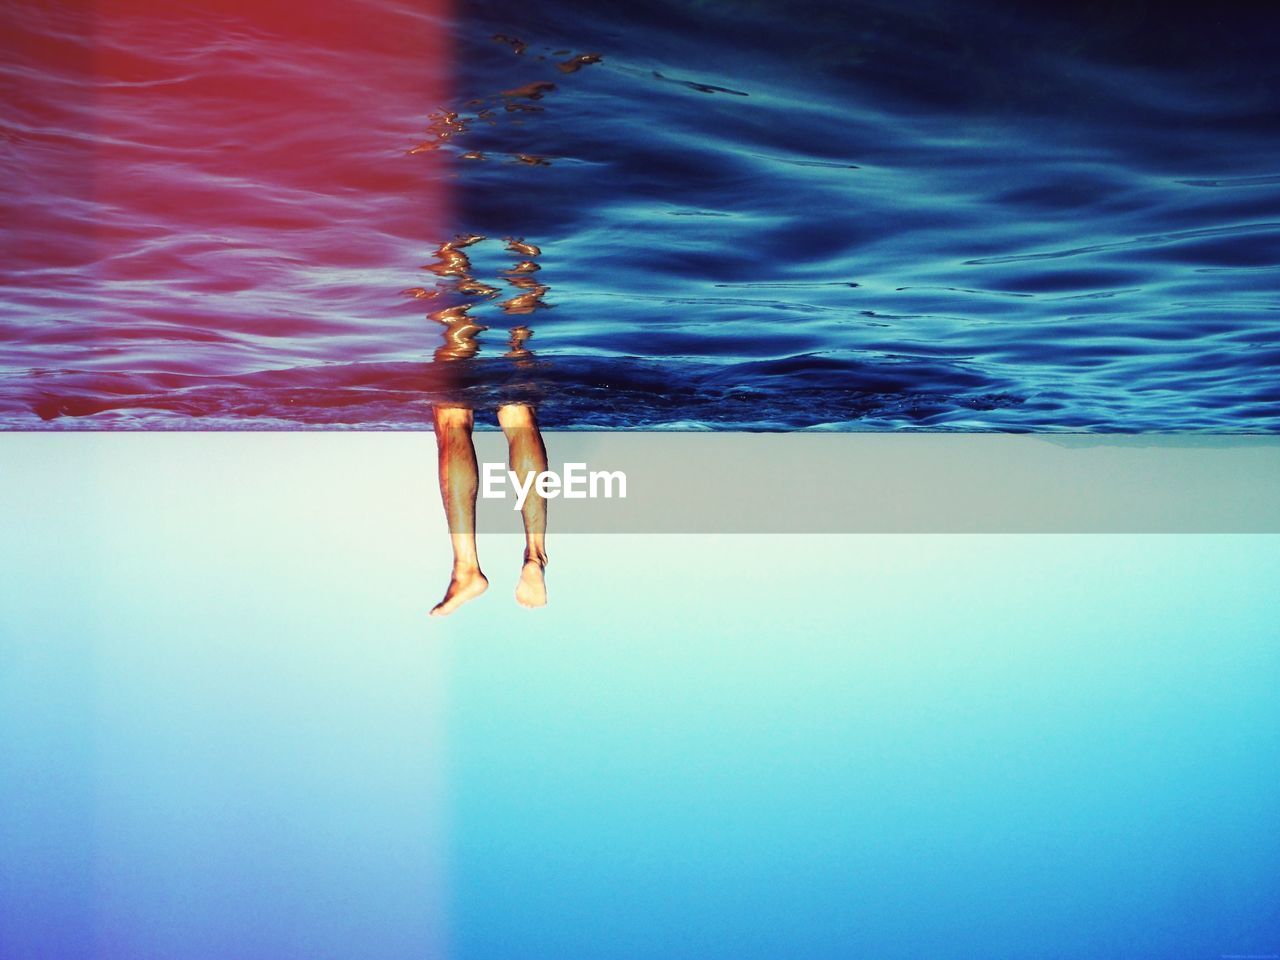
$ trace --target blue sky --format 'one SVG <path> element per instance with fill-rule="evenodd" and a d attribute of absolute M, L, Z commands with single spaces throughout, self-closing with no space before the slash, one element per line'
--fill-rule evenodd
<path fill-rule="evenodd" d="M 550 538 L 550 607 L 526 612 L 510 599 L 522 547 L 517 537 L 481 538 L 491 592 L 445 622 L 425 617 L 447 582 L 448 554 L 423 436 L 319 435 L 272 443 L 271 435 L 119 437 L 33 437 L 0 471 L 5 535 L 0 580 L 0 951 L 9 957 L 222 956 L 444 957 L 685 956 L 1188 956 L 1280 952 L 1275 879 L 1280 849 L 1269 815 L 1280 803 L 1275 536 L 563 536 Z"/>

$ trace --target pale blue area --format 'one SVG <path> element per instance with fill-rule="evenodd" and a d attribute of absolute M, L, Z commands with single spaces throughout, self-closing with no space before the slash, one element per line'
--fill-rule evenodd
<path fill-rule="evenodd" d="M 199 458 L 216 440 L 141 437 L 145 448 L 77 443 L 1 461 L 0 488 L 6 543 L 0 554 L 0 891 L 0 956 L 7 960 L 86 958 L 426 957 L 445 952 L 442 699 L 441 680 L 403 560 L 416 530 L 381 527 L 372 513 L 332 509 L 355 491 L 332 474 L 308 485 L 306 471 L 273 454 L 270 437 L 216 465 Z"/>
<path fill-rule="evenodd" d="M 313 437 L 333 466 L 326 473 L 267 438 L 172 436 L 71 443 L 0 465 L 0 954 L 3 958 L 407 957 L 1212 957 L 1280 952 L 1279 839 L 1272 823 L 1280 802 L 1280 667 L 1275 594 L 1280 538 L 1256 536 L 551 537 L 551 606 L 531 614 L 510 600 L 521 544 L 508 536 L 481 540 L 492 591 L 445 623 L 423 616 L 444 588 L 448 558 L 420 439 Z"/>
<path fill-rule="evenodd" d="M 476 617 L 450 624 L 451 784 L 455 800 L 453 911 L 460 957 L 1191 957 L 1280 952 L 1279 841 L 1272 822 L 1280 803 L 1280 667 L 1274 591 L 1280 548 L 1277 537 L 888 536 L 598 540 L 560 546 L 557 613 L 527 629 L 517 610 L 490 636 L 477 636 Z"/>

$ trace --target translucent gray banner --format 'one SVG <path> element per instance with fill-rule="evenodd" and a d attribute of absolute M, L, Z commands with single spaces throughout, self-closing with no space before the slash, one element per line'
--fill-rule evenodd
<path fill-rule="evenodd" d="M 549 535 L 576 533 L 1280 533 L 1280 437 L 952 434 L 547 433 L 542 437 L 559 489 L 546 486 Z M 372 498 L 401 504 L 410 528 L 443 518 L 435 436 L 425 432 L 168 433 L 17 433 L 0 436 L 0 505 L 20 514 L 32 501 L 64 498 L 71 507 L 107 518 L 121 489 L 153 490 L 156 523 L 172 524 L 185 511 L 201 512 L 201 497 L 255 497 L 266 504 L 281 491 L 295 491 L 300 503 L 324 502 L 331 513 L 365 512 Z M 478 531 L 519 533 L 523 522 L 507 466 L 508 440 L 499 432 L 475 433 Z M 584 497 L 565 498 L 564 484 Z"/>
<path fill-rule="evenodd" d="M 1265 436 L 1145 436 L 958 434 L 546 433 L 550 477 L 545 484 L 550 533 L 867 533 L 871 532 L 1174 533 L 1280 532 L 1280 438 Z M 505 474 L 507 443 L 500 433 L 475 434 L 481 481 L 476 524 L 483 533 L 520 529 L 515 478 Z M 625 475 L 625 497 L 620 495 L 619 474 Z"/>

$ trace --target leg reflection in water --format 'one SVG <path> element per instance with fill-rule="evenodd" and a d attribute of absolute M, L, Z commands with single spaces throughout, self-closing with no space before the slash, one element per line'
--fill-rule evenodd
<path fill-rule="evenodd" d="M 480 567 L 476 545 L 475 518 L 478 483 L 478 465 L 472 437 L 473 410 L 460 406 L 435 406 L 434 425 L 438 447 L 439 484 L 451 537 L 454 561 L 451 580 L 443 599 L 431 612 L 433 616 L 445 616 L 486 591 L 488 582 Z M 544 571 L 548 559 L 545 548 L 546 501 L 532 486 L 522 509 L 526 541 L 521 572 L 515 590 L 516 601 L 529 609 L 546 605 L 547 599 Z M 523 484 L 531 473 L 535 475 L 547 469 L 546 451 L 532 406 L 521 404 L 507 404 L 498 409 L 498 420 L 508 440 L 510 468 Z"/>

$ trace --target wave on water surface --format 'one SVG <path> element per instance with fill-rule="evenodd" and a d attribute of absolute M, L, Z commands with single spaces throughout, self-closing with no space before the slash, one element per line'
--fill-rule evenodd
<path fill-rule="evenodd" d="M 544 426 L 570 428 L 1276 432 L 1280 427 L 1279 13 L 1230 4 L 1208 21 L 1147 2 L 1074 4 L 1033 14 L 1005 4 L 712 2 L 427 4 L 396 0 L 309 6 L 223 2 L 160 8 L 135 0 L 6 6 L 0 148 L 4 243 L 0 275 L 0 428 L 425 428 L 429 403 L 535 402 Z"/>

